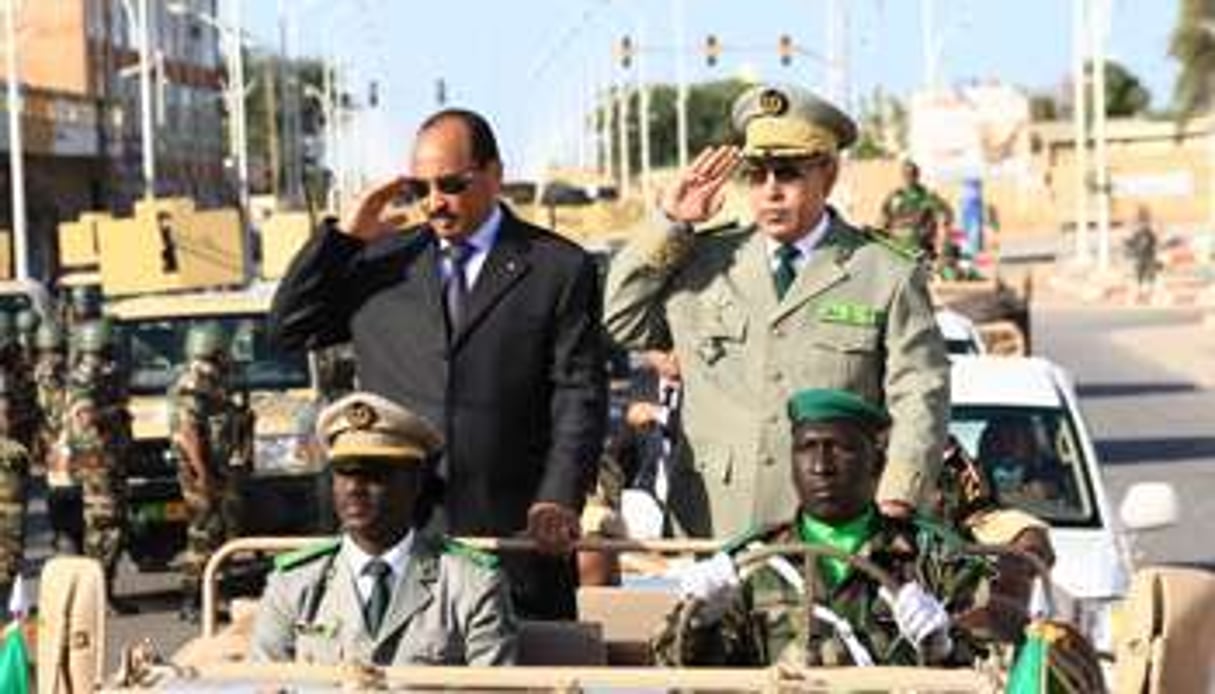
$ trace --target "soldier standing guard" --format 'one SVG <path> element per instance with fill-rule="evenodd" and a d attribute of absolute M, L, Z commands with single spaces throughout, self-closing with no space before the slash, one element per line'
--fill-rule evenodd
<path fill-rule="evenodd" d="M 101 318 L 81 324 L 76 329 L 72 346 L 76 356 L 68 377 L 68 398 L 63 437 L 70 467 L 79 478 L 83 487 L 84 553 L 101 563 L 105 571 L 108 600 L 112 609 L 119 613 L 131 611 L 133 606 L 114 597 L 113 578 L 124 541 L 126 522 L 125 457 L 130 446 L 130 417 L 126 407 L 126 394 L 121 372 L 112 355 L 109 323 Z"/>
<path fill-rule="evenodd" d="M 904 185 L 889 194 L 882 205 L 882 227 L 897 243 L 933 258 L 950 245 L 946 235 L 953 221 L 953 213 L 948 202 L 921 182 L 919 166 L 911 161 L 903 163 L 902 173 Z"/>
<path fill-rule="evenodd" d="M 15 382 L 7 370 L 0 370 L 0 598 L 7 604 L 9 591 L 21 568 L 24 550 L 24 523 L 27 495 L 30 457 L 28 449 L 12 436 L 12 423 L 15 412 L 12 388 Z"/>
<path fill-rule="evenodd" d="M 79 553 L 83 548 L 83 537 L 81 495 L 79 483 L 73 476 L 65 456 L 60 455 L 56 444 L 62 431 L 66 397 L 66 346 L 62 329 L 55 323 L 47 319 L 39 325 L 34 341 L 36 352 L 33 374 L 38 406 L 41 415 L 34 448 L 31 452 L 32 460 L 46 466 L 48 515 L 53 534 L 52 545 L 57 551 L 61 538 L 67 536 L 73 551 Z"/>
<path fill-rule="evenodd" d="M 252 457 L 251 438 L 242 433 L 252 430 L 252 411 L 233 397 L 231 364 L 228 349 L 228 339 L 221 326 L 215 323 L 193 325 L 187 335 L 185 349 L 187 364 L 170 390 L 170 420 L 171 438 L 188 519 L 186 555 L 182 567 L 183 604 L 178 616 L 187 621 L 197 621 L 202 570 L 211 554 L 228 539 L 238 534 L 241 505 L 241 482 Z"/>

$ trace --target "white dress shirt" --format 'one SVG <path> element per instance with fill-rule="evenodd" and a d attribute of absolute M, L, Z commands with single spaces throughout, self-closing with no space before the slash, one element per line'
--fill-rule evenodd
<path fill-rule="evenodd" d="M 364 551 L 348 536 L 344 536 L 342 540 L 345 555 L 348 559 L 348 567 L 356 579 L 356 588 L 362 603 L 367 604 L 374 586 L 375 580 L 372 576 L 364 574 L 364 570 L 369 563 L 377 558 L 385 562 L 391 569 L 389 586 L 395 586 L 407 568 L 414 533 L 411 529 L 399 542 L 377 557 Z"/>
<path fill-rule="evenodd" d="M 472 289 L 488 255 L 497 238 L 503 216 L 500 205 L 495 204 L 491 213 L 486 219 L 464 242 L 472 247 L 472 251 L 464 265 L 465 279 L 468 290 Z M 445 259 L 440 263 L 440 270 L 442 279 L 445 283 L 450 276 L 452 271 L 450 261 L 446 260 L 445 250 L 452 244 L 445 239 L 439 239 L 440 256 Z"/>
<path fill-rule="evenodd" d="M 831 212 L 825 208 L 818 221 L 808 233 L 804 235 L 792 244 L 800 251 L 793 263 L 798 271 L 810 260 L 815 248 L 826 234 L 830 226 Z M 778 251 L 785 244 L 765 235 L 766 246 L 768 253 L 769 265 L 773 273 L 777 272 L 780 262 Z"/>

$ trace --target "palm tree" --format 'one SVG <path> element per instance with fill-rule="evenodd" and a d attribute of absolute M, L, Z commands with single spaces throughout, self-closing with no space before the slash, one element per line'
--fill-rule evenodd
<path fill-rule="evenodd" d="M 1174 105 L 1181 119 L 1209 109 L 1215 104 L 1215 0 L 1182 0 L 1176 25 L 1170 40 L 1169 55 L 1181 63 L 1181 69 L 1174 86 Z"/>

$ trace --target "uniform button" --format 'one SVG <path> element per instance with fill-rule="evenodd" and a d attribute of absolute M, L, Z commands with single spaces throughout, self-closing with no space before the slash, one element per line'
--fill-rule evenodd
<path fill-rule="evenodd" d="M 778 338 L 782 338 L 785 336 L 785 332 L 782 328 L 778 327 L 773 327 L 771 331 L 772 336 Z"/>
<path fill-rule="evenodd" d="M 780 416 L 776 414 L 772 414 L 767 417 L 767 422 L 770 424 L 777 424 L 780 420 Z"/>
<path fill-rule="evenodd" d="M 782 372 L 778 371 L 773 371 L 769 373 L 769 377 L 772 382 L 779 382 L 783 380 L 784 376 Z"/>
<path fill-rule="evenodd" d="M 767 466 L 773 466 L 776 462 L 774 457 L 769 455 L 770 456 L 764 456 L 761 461 L 762 465 Z"/>

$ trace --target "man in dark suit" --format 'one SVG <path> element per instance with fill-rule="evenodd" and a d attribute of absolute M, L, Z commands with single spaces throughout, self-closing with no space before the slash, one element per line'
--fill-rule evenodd
<path fill-rule="evenodd" d="M 476 113 L 451 109 L 432 115 L 417 132 L 410 174 L 380 185 L 365 196 L 341 226 L 329 219 L 296 257 L 277 291 L 271 316 L 272 331 L 284 349 L 312 348 L 352 340 L 361 388 L 383 395 L 442 425 L 449 449 L 441 467 L 446 486 L 443 518 L 452 534 L 511 535 L 525 530 L 550 556 L 504 556 L 521 615 L 535 617 L 573 617 L 575 578 L 569 548 L 578 535 L 578 511 L 593 479 L 605 432 L 606 390 L 598 277 L 592 257 L 575 244 L 516 218 L 498 199 L 503 170 L 491 127 Z M 418 202 L 427 222 L 400 230 L 407 217 L 397 203 Z"/>

